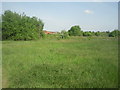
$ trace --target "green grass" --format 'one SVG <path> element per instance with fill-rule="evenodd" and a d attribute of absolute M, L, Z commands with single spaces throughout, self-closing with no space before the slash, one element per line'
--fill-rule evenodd
<path fill-rule="evenodd" d="M 15 88 L 104 88 L 111 88 L 117 87 L 118 81 L 118 72 L 117 74 L 118 68 L 118 43 L 116 38 L 98 37 L 87 38 L 83 37 L 72 37 L 72 38 L 61 40 L 50 40 L 44 39 L 46 40 L 30 41 L 3 41 L 3 45 L 2 49 L 3 49 L 2 55 L 3 61 L 3 82 L 4 87 Z"/>

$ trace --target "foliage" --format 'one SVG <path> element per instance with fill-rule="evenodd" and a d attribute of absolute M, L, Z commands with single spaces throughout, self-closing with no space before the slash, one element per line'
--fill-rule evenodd
<path fill-rule="evenodd" d="M 77 25 L 75 26 L 73 26 L 69 29 L 71 30 L 68 30 L 69 35 L 72 36 L 81 36 L 82 34 L 81 28 Z"/>
<path fill-rule="evenodd" d="M 110 31 L 109 37 L 115 37 L 120 36 L 120 31 L 119 30 L 115 30 L 111 32 Z"/>
<path fill-rule="evenodd" d="M 105 37 L 109 36 L 110 32 L 108 31 L 100 31 L 102 32 L 98 31 L 97 32 L 91 31 L 93 32 L 89 31 L 86 31 L 88 32 L 83 32 L 83 36 L 101 36 L 102 37 L 107 36 Z"/>
<path fill-rule="evenodd" d="M 46 35 L 45 35 L 44 31 L 40 31 L 40 36 L 41 38 L 45 38 Z"/>
<path fill-rule="evenodd" d="M 42 30 L 44 25 L 42 21 L 39 19 L 35 17 L 31 17 L 24 15 L 24 13 L 21 15 L 15 12 L 14 12 L 7 10 L 7 12 L 6 10 L 2 16 L 2 39 L 5 40 L 32 40 L 37 39 L 39 38 L 41 34 L 40 33 Z"/>
<path fill-rule="evenodd" d="M 65 39 L 69 37 L 68 32 L 64 30 L 62 30 L 60 34 L 60 38 L 63 39 Z"/>
<path fill-rule="evenodd" d="M 100 36 L 100 32 L 98 31 L 96 32 L 95 33 L 96 36 Z"/>
<path fill-rule="evenodd" d="M 93 35 L 92 32 L 88 31 L 90 32 L 83 32 L 83 36 L 92 36 Z"/>

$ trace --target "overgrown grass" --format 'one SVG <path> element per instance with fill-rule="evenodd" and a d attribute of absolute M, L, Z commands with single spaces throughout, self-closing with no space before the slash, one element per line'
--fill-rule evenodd
<path fill-rule="evenodd" d="M 3 83 L 5 79 L 6 80 L 4 85 L 6 85 L 3 87 L 16 88 L 101 88 L 105 87 L 109 88 L 114 87 L 112 88 L 117 87 L 118 81 L 118 50 L 118 43 L 116 38 L 94 37 L 89 38 L 81 37 L 73 37 L 68 39 L 62 40 L 47 40 L 47 39 L 35 41 L 3 41 L 3 50 L 2 54 L 3 58 L 3 78 L 4 76 Z"/>

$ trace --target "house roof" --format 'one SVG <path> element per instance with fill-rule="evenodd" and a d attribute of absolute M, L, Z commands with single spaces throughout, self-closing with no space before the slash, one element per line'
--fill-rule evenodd
<path fill-rule="evenodd" d="M 44 30 L 44 33 L 47 34 L 55 34 L 57 32 L 48 31 Z"/>

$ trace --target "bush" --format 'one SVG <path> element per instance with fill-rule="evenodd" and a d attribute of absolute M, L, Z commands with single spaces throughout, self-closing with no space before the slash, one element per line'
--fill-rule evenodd
<path fill-rule="evenodd" d="M 44 31 L 40 31 L 40 36 L 41 38 L 45 38 L 45 35 Z"/>
<path fill-rule="evenodd" d="M 115 30 L 111 32 L 110 31 L 109 37 L 115 37 L 120 36 L 120 31 L 119 30 Z"/>
<path fill-rule="evenodd" d="M 71 36 L 81 36 L 82 34 L 81 28 L 78 26 L 72 26 L 70 30 L 68 30 L 68 34 Z"/>
<path fill-rule="evenodd" d="M 42 21 L 39 19 L 35 17 L 29 17 L 23 14 L 23 15 L 18 14 L 15 12 L 14 12 L 7 10 L 7 12 L 6 10 L 2 16 L 2 39 L 5 40 L 34 40 L 39 38 L 41 34 L 40 33 L 42 30 L 44 25 Z"/>
<path fill-rule="evenodd" d="M 92 36 L 92 32 L 88 31 L 90 32 L 83 32 L 83 36 Z"/>
<path fill-rule="evenodd" d="M 69 37 L 68 32 L 67 32 L 64 30 L 62 30 L 60 36 L 61 39 L 67 39 Z"/>
<path fill-rule="evenodd" d="M 98 31 L 99 32 L 95 32 L 95 36 L 100 36 L 100 32 Z"/>

